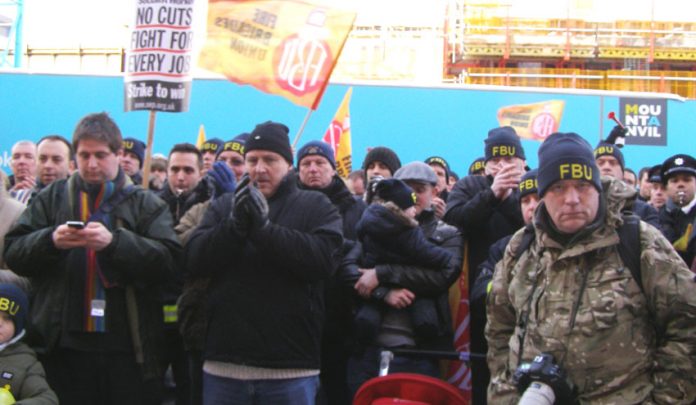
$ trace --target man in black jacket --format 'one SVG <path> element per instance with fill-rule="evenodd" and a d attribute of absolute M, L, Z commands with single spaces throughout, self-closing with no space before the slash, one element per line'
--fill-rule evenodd
<path fill-rule="evenodd" d="M 338 283 L 336 277 L 331 277 L 326 283 L 325 295 L 326 307 L 326 319 L 323 332 L 321 378 L 322 392 L 320 402 L 339 405 L 352 403 L 346 383 L 346 367 L 349 355 L 350 333 L 352 317 L 351 310 L 351 296 L 348 289 Z M 348 249 L 356 238 L 355 226 L 366 207 L 365 203 L 351 194 L 346 185 L 336 172 L 334 153 L 327 143 L 319 141 L 310 141 L 298 150 L 297 156 L 299 180 L 298 186 L 302 189 L 319 191 L 327 196 L 338 210 L 343 220 L 344 251 Z"/>
<path fill-rule="evenodd" d="M 472 291 L 473 284 L 478 275 L 477 271 L 479 264 L 486 259 L 490 246 L 502 237 L 512 234 L 524 225 L 520 209 L 518 186 L 525 167 L 525 155 L 519 138 L 512 127 L 501 127 L 490 130 L 485 143 L 485 176 L 470 175 L 458 181 L 449 196 L 444 220 L 460 229 L 468 240 L 468 271 L 469 291 Z M 486 404 L 486 389 L 489 377 L 487 365 L 485 360 L 472 359 L 472 396 L 474 404 Z M 483 329 L 485 325 L 472 318 L 470 331 L 471 341 L 471 353 L 485 353 L 487 348 Z"/>
<path fill-rule="evenodd" d="M 182 218 L 193 206 L 205 202 L 218 195 L 233 191 L 236 184 L 232 171 L 224 162 L 214 163 L 207 175 L 201 176 L 204 163 L 202 154 L 194 145 L 187 143 L 177 144 L 170 150 L 167 169 L 168 175 L 162 190 L 157 193 L 168 205 L 174 221 L 174 226 L 178 225 Z M 177 399 L 177 403 L 185 403 L 193 393 L 194 402 L 199 402 L 202 387 L 200 370 L 201 358 L 191 351 L 187 357 L 185 353 L 182 338 L 178 330 L 177 301 L 182 293 L 183 279 L 171 279 L 162 290 L 163 308 L 166 330 L 166 344 L 162 347 L 164 368 L 171 365 Z M 212 148 L 217 143 L 209 143 Z"/>
<path fill-rule="evenodd" d="M 325 195 L 314 191 L 300 190 L 291 166 L 293 159 L 286 125 L 267 122 L 257 125 L 245 145 L 245 164 L 248 173 L 240 183 L 235 194 L 226 194 L 212 202 L 201 223 L 186 246 L 188 271 L 196 275 L 212 277 L 208 301 L 209 316 L 204 357 L 204 404 L 270 403 L 275 404 L 314 404 L 320 366 L 321 328 L 324 314 L 323 283 L 334 273 L 340 258 L 342 239 L 340 214 Z"/>
<path fill-rule="evenodd" d="M 363 252 L 359 242 L 344 260 L 340 275 L 343 281 L 354 287 L 360 298 L 384 305 L 387 310 L 382 319 L 376 338 L 369 342 L 357 342 L 353 355 L 349 361 L 349 387 L 354 395 L 365 381 L 378 375 L 380 348 L 405 347 L 429 350 L 453 350 L 453 338 L 450 307 L 448 301 L 448 289 L 460 275 L 462 258 L 462 238 L 457 229 L 437 219 L 432 206 L 432 199 L 437 196 L 437 177 L 431 167 L 422 162 L 412 162 L 397 170 L 394 177 L 407 183 L 416 195 L 416 219 L 425 237 L 432 243 L 447 250 L 451 255 L 450 263 L 440 268 L 426 268 L 409 263 L 397 263 L 379 264 L 371 269 L 360 268 Z M 438 330 L 435 335 L 426 337 L 415 334 L 406 308 L 412 305 L 416 296 L 432 297 L 436 302 Z M 440 372 L 437 360 L 427 359 L 413 359 L 396 356 L 390 366 L 390 372 L 409 372 L 439 377 Z"/>
<path fill-rule="evenodd" d="M 32 284 L 31 327 L 27 341 L 41 354 L 48 381 L 63 404 L 138 404 L 157 399 L 146 397 L 145 381 L 156 383 L 161 376 L 158 354 L 163 332 L 162 313 L 157 287 L 175 276 L 180 247 L 173 229 L 171 216 L 165 204 L 153 194 L 133 185 L 130 179 L 119 167 L 118 158 L 122 151 L 122 137 L 119 129 L 106 113 L 86 115 L 77 125 L 73 135 L 78 171 L 68 179 L 55 181 L 40 193 L 19 219 L 17 226 L 6 236 L 5 257 L 8 266 L 18 274 L 29 278 Z"/>

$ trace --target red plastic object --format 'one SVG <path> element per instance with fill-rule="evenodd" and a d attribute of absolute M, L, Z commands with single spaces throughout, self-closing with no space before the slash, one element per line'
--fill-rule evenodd
<path fill-rule="evenodd" d="M 390 404 L 413 405 L 462 405 L 468 403 L 457 388 L 441 380 L 422 375 L 407 373 L 396 373 L 387 376 L 374 378 L 362 385 L 354 398 L 353 405 L 386 405 Z"/>

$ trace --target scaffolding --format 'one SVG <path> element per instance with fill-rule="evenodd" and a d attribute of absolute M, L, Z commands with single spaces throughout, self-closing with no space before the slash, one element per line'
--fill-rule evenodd
<path fill-rule="evenodd" d="M 16 53 L 12 53 L 14 57 L 11 65 L 9 61 L 10 49 L 23 49 L 23 30 L 24 0 L 11 0 L 4 2 L 0 2 L 0 12 L 6 12 L 11 15 L 0 14 L 0 41 L 3 44 L 0 50 L 0 67 L 12 66 L 18 68 L 22 66 L 22 58 L 16 56 Z M 13 41 L 15 45 L 12 47 Z"/>

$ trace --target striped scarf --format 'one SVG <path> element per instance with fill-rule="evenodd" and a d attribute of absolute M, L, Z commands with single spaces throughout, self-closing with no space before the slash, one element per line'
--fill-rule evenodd
<path fill-rule="evenodd" d="M 100 266 L 96 251 L 89 248 L 75 249 L 76 261 L 73 265 L 82 288 L 82 324 L 80 330 L 88 332 L 106 332 L 106 316 L 93 316 L 94 301 L 106 303 L 106 289 L 115 286 L 105 278 Z M 101 212 L 100 208 L 122 188 L 127 181 L 121 170 L 118 175 L 113 181 L 106 182 L 100 185 L 85 184 L 80 177 L 76 175 L 70 180 L 70 203 L 73 208 L 73 212 L 76 218 L 85 223 L 91 222 L 101 222 L 107 229 L 112 230 L 111 215 Z"/>

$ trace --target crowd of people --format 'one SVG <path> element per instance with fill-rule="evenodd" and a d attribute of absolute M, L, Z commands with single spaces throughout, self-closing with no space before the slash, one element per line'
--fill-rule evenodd
<path fill-rule="evenodd" d="M 0 177 L 0 303 L 0 384 L 19 402 L 29 404 L 159 404 L 172 395 L 177 404 L 349 404 L 364 383 L 378 375 L 382 349 L 471 352 L 471 403 L 692 403 L 696 396 L 696 158 L 679 153 L 634 174 L 616 141 L 626 134 L 619 126 L 594 148 L 576 133 L 554 133 L 538 149 L 539 168 L 529 169 L 520 139 L 511 126 L 490 129 L 481 156 L 460 179 L 443 157 L 433 156 L 403 165 L 393 148 L 371 147 L 360 168 L 344 179 L 338 176 L 333 149 L 322 141 L 310 141 L 293 151 L 285 124 L 268 121 L 227 141 L 211 138 L 199 148 L 187 142 L 174 145 L 168 154 L 146 159 L 146 145 L 136 138 L 123 138 L 117 124 L 104 112 L 82 117 L 69 140 L 57 134 L 15 143 L 11 153 L 11 175 Z M 391 361 L 390 370 L 444 378 L 438 358 L 399 355 Z M 453 326 L 450 289 L 460 277 L 469 282 L 470 324 Z M 454 337 L 468 325 L 470 341 L 463 345 Z"/>

